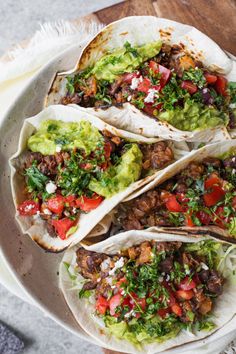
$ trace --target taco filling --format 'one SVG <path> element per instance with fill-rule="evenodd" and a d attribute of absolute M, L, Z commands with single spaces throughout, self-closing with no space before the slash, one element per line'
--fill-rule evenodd
<path fill-rule="evenodd" d="M 100 131 L 89 122 L 84 120 L 72 123 L 54 120 L 44 120 L 35 134 L 30 137 L 27 142 L 27 150 L 20 159 L 19 173 L 24 176 L 25 186 L 25 200 L 18 207 L 18 211 L 21 216 L 33 216 L 41 218 L 46 222 L 49 235 L 53 237 L 59 237 L 64 240 L 76 231 L 79 217 L 81 213 L 87 213 L 99 206 L 105 198 L 109 198 L 123 190 L 134 182 L 171 163 L 174 158 L 173 151 L 167 142 L 160 142 L 149 144 L 131 142 L 126 139 L 113 135 L 107 131 Z"/>
<path fill-rule="evenodd" d="M 122 229 L 127 230 L 135 229 L 139 230 L 155 226 L 162 227 L 177 227 L 186 226 L 192 228 L 197 227 L 214 225 L 220 228 L 228 231 L 229 236 L 236 237 L 236 157 L 235 150 L 232 150 L 220 158 L 209 157 L 202 160 L 202 162 L 191 162 L 184 170 L 165 182 L 150 190 L 130 201 L 120 205 L 116 213 L 114 222 Z"/>
<path fill-rule="evenodd" d="M 60 100 L 62 104 L 74 103 L 84 107 L 106 108 L 113 105 L 120 106 L 127 101 L 150 116 L 160 121 L 166 122 L 183 131 L 193 131 L 220 126 L 226 126 L 231 129 L 236 127 L 236 83 L 227 81 L 225 77 L 214 72 L 209 71 L 200 61 L 195 59 L 180 46 L 176 45 L 169 45 L 158 41 L 139 46 L 131 46 L 130 42 L 125 43 L 123 48 L 119 48 L 106 54 L 99 59 L 94 66 L 67 77 L 67 95 Z"/>
<path fill-rule="evenodd" d="M 127 340 L 137 345 L 155 342 L 161 343 L 176 336 L 184 329 L 193 332 L 204 331 L 210 331 L 215 327 L 214 320 L 214 308 L 218 298 L 223 292 L 224 279 L 217 269 L 220 261 L 219 251 L 225 247 L 212 240 L 193 243 L 145 241 L 138 245 L 130 247 L 114 255 L 109 255 L 102 253 L 98 253 L 80 248 L 76 251 L 77 259 L 74 264 L 63 263 L 68 271 L 73 284 L 73 289 L 80 289 L 78 300 L 84 298 L 93 308 L 93 313 L 87 314 L 95 319 L 100 317 L 105 325 L 107 333 L 120 339 Z"/>

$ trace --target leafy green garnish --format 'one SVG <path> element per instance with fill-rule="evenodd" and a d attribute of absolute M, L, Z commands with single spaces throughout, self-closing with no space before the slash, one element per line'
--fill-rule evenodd
<path fill-rule="evenodd" d="M 187 71 L 184 71 L 183 76 L 183 80 L 189 80 L 195 84 L 201 89 L 205 86 L 206 82 L 206 80 L 203 73 L 203 70 L 199 68 L 191 68 Z"/>
<path fill-rule="evenodd" d="M 25 170 L 25 175 L 27 178 L 27 186 L 28 190 L 30 193 L 36 191 L 36 192 L 40 192 L 44 191 L 46 183 L 49 179 L 49 178 L 40 172 L 35 163 L 33 163 L 33 165 Z"/>

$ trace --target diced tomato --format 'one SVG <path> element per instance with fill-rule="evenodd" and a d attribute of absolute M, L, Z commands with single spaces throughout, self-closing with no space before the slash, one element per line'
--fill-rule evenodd
<path fill-rule="evenodd" d="M 217 76 L 209 73 L 207 72 L 205 72 L 204 75 L 207 83 L 210 84 L 214 84 L 217 80 Z"/>
<path fill-rule="evenodd" d="M 106 143 L 105 141 L 104 150 L 104 155 L 107 160 L 110 156 L 112 151 L 112 147 L 111 143 L 107 141 Z"/>
<path fill-rule="evenodd" d="M 184 80 L 183 82 L 182 80 L 181 87 L 182 89 L 186 90 L 191 94 L 195 94 L 193 93 L 197 92 L 198 89 L 196 85 L 194 84 L 189 80 Z"/>
<path fill-rule="evenodd" d="M 31 216 L 37 214 L 37 213 L 40 209 L 39 203 L 32 200 L 26 200 L 17 207 L 19 208 L 17 208 L 20 214 L 20 215 L 25 216 Z"/>
<path fill-rule="evenodd" d="M 225 218 L 224 211 L 224 207 L 222 206 L 218 206 L 215 212 L 215 213 L 217 216 L 218 217 L 214 219 L 214 221 L 218 226 L 222 228 L 226 228 L 226 224 L 229 220 L 229 218 Z"/>
<path fill-rule="evenodd" d="M 163 66 L 159 64 L 158 66 L 159 70 L 160 75 L 161 73 L 160 83 L 161 87 L 164 87 L 167 83 L 169 80 L 171 76 L 171 70 L 170 70 Z"/>
<path fill-rule="evenodd" d="M 48 199 L 47 203 L 48 207 L 49 210 L 56 214 L 61 214 L 63 212 L 64 208 L 64 203 L 65 201 L 63 196 L 59 195 L 56 195 L 58 196 Z"/>
<path fill-rule="evenodd" d="M 124 277 L 122 277 L 116 284 L 115 283 L 116 287 L 122 291 L 123 289 L 122 284 L 126 284 L 127 283 L 127 279 Z"/>
<path fill-rule="evenodd" d="M 170 308 L 164 308 L 160 309 L 157 311 L 158 315 L 162 318 L 165 318 L 167 314 L 171 313 L 170 312 Z"/>
<path fill-rule="evenodd" d="M 195 225 L 190 214 L 186 214 L 185 218 L 185 222 L 186 226 L 190 227 L 194 227 Z"/>
<path fill-rule="evenodd" d="M 145 310 L 146 306 L 146 299 L 144 298 L 135 298 L 136 303 L 139 305 L 143 312 Z"/>
<path fill-rule="evenodd" d="M 138 78 L 140 75 L 140 73 L 139 72 L 136 72 L 132 73 L 125 73 L 123 76 L 123 82 L 130 84 L 132 83 L 132 79 L 134 78 Z"/>
<path fill-rule="evenodd" d="M 75 207 L 76 205 L 76 196 L 74 195 L 70 195 L 66 197 L 64 197 L 64 202 L 66 206 L 67 204 L 71 207 Z"/>
<path fill-rule="evenodd" d="M 171 309 L 174 314 L 180 317 L 182 316 L 182 310 L 181 306 L 177 303 L 175 303 L 175 304 L 171 306 Z"/>
<path fill-rule="evenodd" d="M 218 186 L 221 182 L 221 179 L 216 175 L 215 174 L 206 179 L 204 183 L 204 187 L 207 189 L 211 188 L 213 185 L 217 185 L 218 183 Z"/>
<path fill-rule="evenodd" d="M 149 68 L 156 74 L 159 72 L 158 63 L 152 60 L 149 62 Z"/>
<path fill-rule="evenodd" d="M 97 300 L 96 303 L 96 309 L 101 315 L 105 315 L 106 311 L 107 310 L 109 306 L 109 301 L 108 303 L 107 299 L 100 295 Z"/>
<path fill-rule="evenodd" d="M 227 96 L 227 84 L 228 82 L 226 78 L 222 76 L 217 76 L 217 80 L 215 84 L 216 91 L 221 95 L 223 96 Z"/>
<path fill-rule="evenodd" d="M 152 103 L 145 103 L 145 105 L 143 109 L 142 110 L 147 114 L 152 116 L 156 116 L 158 112 L 161 108 L 163 104 L 161 103 L 157 105 L 154 106 Z"/>
<path fill-rule="evenodd" d="M 209 225 L 211 222 L 211 216 L 207 213 L 204 211 L 202 210 L 198 212 L 197 213 L 196 215 L 197 217 L 203 225 Z"/>
<path fill-rule="evenodd" d="M 182 207 L 181 206 L 177 200 L 175 195 L 173 195 L 169 197 L 166 202 L 166 208 L 171 212 L 180 212 L 182 211 Z"/>
<path fill-rule="evenodd" d="M 170 306 L 171 306 L 176 303 L 176 300 L 174 295 L 172 291 L 170 290 L 168 290 L 169 296 L 167 302 L 169 307 Z"/>
<path fill-rule="evenodd" d="M 151 85 L 151 81 L 147 78 L 143 78 L 143 81 L 138 84 L 138 86 L 137 90 L 145 93 L 148 93 L 149 88 L 150 90 Z"/>
<path fill-rule="evenodd" d="M 109 299 L 109 305 L 111 317 L 112 315 L 113 317 L 116 313 L 116 308 L 121 305 L 122 301 L 122 295 L 118 293 L 118 294 L 115 295 L 111 297 L 110 301 Z"/>
<path fill-rule="evenodd" d="M 180 300 L 189 300 L 194 296 L 194 292 L 191 290 L 180 290 L 176 291 L 176 297 Z"/>
<path fill-rule="evenodd" d="M 98 195 L 95 192 L 94 195 L 92 198 L 87 198 L 89 197 L 83 196 L 81 197 L 76 200 L 76 206 L 82 210 L 86 212 L 88 212 L 92 210 L 97 208 L 101 203 L 103 201 L 103 197 Z"/>
<path fill-rule="evenodd" d="M 194 289 L 196 286 L 196 285 L 195 281 L 187 276 L 182 280 L 181 281 L 179 285 L 179 288 L 186 291 Z"/>
<path fill-rule="evenodd" d="M 209 192 L 203 195 L 203 198 L 206 206 L 211 207 L 209 206 L 213 206 L 216 204 L 221 200 L 223 199 L 225 195 L 225 191 L 219 186 L 217 185 L 213 185 L 211 189 L 212 191 Z"/>
<path fill-rule="evenodd" d="M 58 236 L 63 240 L 67 238 L 67 235 L 66 235 L 70 228 L 74 226 L 77 222 L 77 220 L 72 220 L 69 218 L 64 218 L 59 220 L 53 219 L 51 222 L 51 223 L 54 227 Z"/>

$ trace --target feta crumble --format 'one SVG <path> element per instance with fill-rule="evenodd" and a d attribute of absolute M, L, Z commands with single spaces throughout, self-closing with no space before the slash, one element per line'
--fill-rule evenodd
<path fill-rule="evenodd" d="M 142 76 L 138 78 L 134 77 L 132 80 L 130 88 L 133 90 L 137 89 L 138 86 L 140 82 L 144 81 L 143 80 Z"/>
<path fill-rule="evenodd" d="M 56 145 L 56 152 L 61 152 L 61 148 L 62 149 L 60 145 Z"/>
<path fill-rule="evenodd" d="M 46 184 L 46 189 L 47 193 L 51 194 L 55 193 L 55 192 L 57 188 L 56 184 L 54 182 L 50 181 Z"/>
<path fill-rule="evenodd" d="M 114 275 L 117 269 L 122 268 L 124 265 L 124 259 L 122 256 L 115 264 L 113 269 L 109 271 L 109 275 Z"/>
<path fill-rule="evenodd" d="M 158 91 L 155 89 L 149 89 L 148 91 L 148 95 L 145 97 L 144 102 L 148 103 L 152 103 L 154 102 L 154 98 L 157 97 L 158 97 L 157 94 Z"/>

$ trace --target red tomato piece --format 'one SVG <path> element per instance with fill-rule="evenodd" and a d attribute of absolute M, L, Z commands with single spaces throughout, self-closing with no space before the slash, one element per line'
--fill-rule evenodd
<path fill-rule="evenodd" d="M 149 88 L 150 90 L 151 85 L 151 81 L 147 78 L 143 78 L 143 81 L 138 84 L 138 86 L 137 90 L 145 93 L 148 93 Z"/>
<path fill-rule="evenodd" d="M 227 96 L 227 84 L 228 82 L 226 78 L 222 76 L 217 76 L 217 80 L 215 84 L 216 91 L 221 95 L 223 96 Z"/>
<path fill-rule="evenodd" d="M 202 211 L 197 212 L 196 217 L 197 215 L 197 217 L 203 225 L 209 225 L 211 222 L 211 216 L 207 213 L 201 210 Z"/>
<path fill-rule="evenodd" d="M 25 216 L 31 216 L 37 214 L 38 211 L 40 210 L 39 203 L 32 200 L 26 200 L 18 206 L 17 210 L 19 211 L 20 215 Z"/>
<path fill-rule="evenodd" d="M 166 208 L 171 212 L 180 212 L 182 211 L 182 207 L 181 206 L 177 200 L 175 195 L 173 195 L 169 197 L 166 202 Z"/>
<path fill-rule="evenodd" d="M 159 64 L 158 66 L 159 70 L 160 75 L 161 73 L 160 83 L 161 87 L 164 87 L 167 83 L 169 80 L 171 76 L 171 70 L 170 70 L 163 66 Z"/>
<path fill-rule="evenodd" d="M 190 227 L 194 227 L 195 225 L 190 214 L 186 214 L 185 218 L 185 222 L 186 226 Z"/>
<path fill-rule="evenodd" d="M 71 207 L 75 207 L 76 205 L 75 200 L 76 202 L 76 196 L 74 195 L 69 195 L 71 196 L 64 197 L 64 203 L 69 205 Z"/>
<path fill-rule="evenodd" d="M 157 312 L 157 313 L 161 318 L 165 318 L 167 315 L 168 314 L 170 313 L 170 308 L 161 308 L 163 309 L 159 309 Z"/>
<path fill-rule="evenodd" d="M 182 316 L 182 310 L 181 306 L 177 303 L 175 303 L 175 304 L 171 306 L 171 309 L 174 314 L 180 317 Z"/>
<path fill-rule="evenodd" d="M 104 198 L 103 197 L 96 194 L 93 194 L 95 195 L 91 198 L 87 198 L 89 197 L 83 196 L 81 197 L 76 200 L 76 206 L 82 210 L 86 212 L 88 212 L 92 210 L 97 208 L 100 205 Z"/>
<path fill-rule="evenodd" d="M 186 197 L 184 193 L 177 193 L 176 196 L 177 200 L 182 203 L 187 203 L 189 200 L 190 199 Z"/>
<path fill-rule="evenodd" d="M 226 227 L 226 223 L 230 222 L 229 221 L 229 218 L 225 218 L 224 211 L 224 207 L 222 206 L 218 206 L 215 212 L 215 213 L 217 216 L 217 217 L 214 221 L 218 226 L 225 229 Z"/>
<path fill-rule="evenodd" d="M 176 297 L 180 300 L 189 300 L 194 296 L 194 292 L 191 290 L 180 290 L 176 291 Z"/>
<path fill-rule="evenodd" d="M 144 298 L 135 298 L 136 303 L 139 305 L 143 312 L 145 310 L 146 306 L 146 299 Z"/>
<path fill-rule="evenodd" d="M 114 295 L 109 301 L 109 305 L 111 317 L 112 316 L 116 315 L 116 308 L 121 305 L 122 301 L 122 295 L 118 293 L 119 294 Z"/>
<path fill-rule="evenodd" d="M 132 79 L 134 78 L 138 78 L 140 75 L 140 73 L 139 72 L 136 72 L 132 73 L 125 73 L 123 76 L 123 82 L 130 84 L 132 83 Z"/>
<path fill-rule="evenodd" d="M 68 218 L 62 218 L 64 219 L 57 220 L 53 219 L 51 222 L 51 223 L 54 227 L 58 236 L 63 240 L 67 238 L 67 236 L 66 235 L 70 228 L 74 226 L 77 222 L 77 220 L 72 220 Z"/>
<path fill-rule="evenodd" d="M 91 163 L 81 163 L 80 165 L 80 169 L 81 168 L 85 170 L 89 170 L 93 167 Z"/>
<path fill-rule="evenodd" d="M 210 84 L 214 84 L 217 80 L 217 76 L 209 73 L 207 72 L 205 72 L 204 75 L 207 83 Z"/>
<path fill-rule="evenodd" d="M 206 206 L 211 207 L 209 206 L 213 206 L 216 204 L 221 200 L 223 199 L 225 195 L 225 191 L 219 186 L 217 185 L 213 185 L 211 189 L 212 191 L 209 192 L 203 195 L 203 198 Z"/>
<path fill-rule="evenodd" d="M 59 195 L 58 195 L 55 197 L 51 198 L 47 201 L 48 209 L 54 213 L 57 214 L 61 214 L 63 212 L 64 208 L 64 203 L 65 201 L 63 196 Z"/>
<path fill-rule="evenodd" d="M 127 283 L 127 279 L 124 277 L 122 277 L 116 284 L 115 283 L 116 287 L 122 291 L 123 289 L 122 284 L 126 284 Z"/>
<path fill-rule="evenodd" d="M 211 176 L 205 180 L 204 185 L 205 188 L 208 189 L 212 187 L 213 185 L 217 185 L 218 183 L 218 186 L 221 182 L 221 180 L 217 175 L 213 175 Z"/>
<path fill-rule="evenodd" d="M 96 303 L 96 309 L 101 315 L 105 315 L 106 311 L 107 310 L 109 306 L 109 301 L 108 303 L 107 299 L 100 295 L 97 300 Z"/>
<path fill-rule="evenodd" d="M 149 67 L 155 74 L 159 73 L 159 70 L 158 63 L 154 62 L 156 61 L 151 60 L 149 63 Z"/>
<path fill-rule="evenodd" d="M 184 80 L 183 82 L 182 80 L 181 87 L 182 89 L 186 90 L 191 94 L 195 94 L 193 93 L 197 92 L 198 89 L 196 85 L 194 84 L 189 80 Z"/>
<path fill-rule="evenodd" d="M 179 285 L 179 288 L 186 291 L 194 289 L 196 286 L 196 285 L 195 281 L 187 276 L 182 280 L 181 281 Z"/>

